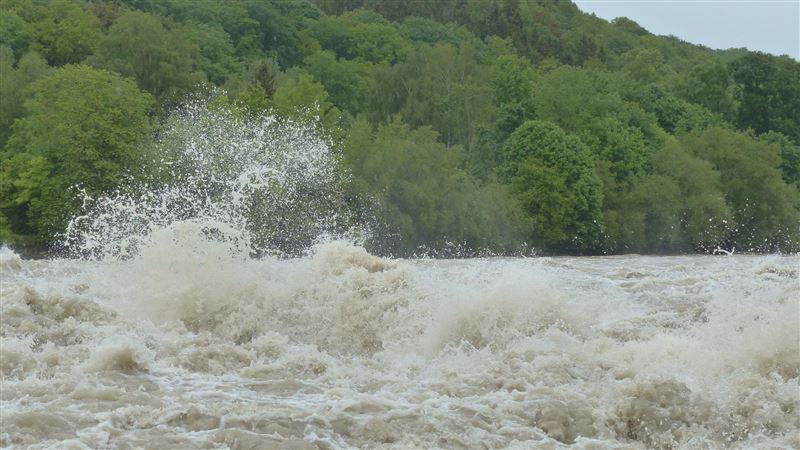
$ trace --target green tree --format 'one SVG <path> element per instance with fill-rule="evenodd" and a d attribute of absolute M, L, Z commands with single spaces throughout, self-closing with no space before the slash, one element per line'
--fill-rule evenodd
<path fill-rule="evenodd" d="M 330 94 L 332 102 L 344 110 L 355 116 L 366 111 L 372 101 L 371 97 L 374 93 L 374 83 L 373 72 L 375 68 L 373 64 L 363 61 L 337 59 L 332 51 L 319 51 L 305 59 L 304 63 L 307 70 L 318 80 L 322 83 Z"/>
<path fill-rule="evenodd" d="M 581 135 L 581 140 L 591 149 L 598 159 L 608 162 L 608 168 L 613 175 L 616 183 L 628 182 L 638 175 L 643 174 L 647 171 L 650 154 L 648 144 L 642 132 L 639 128 L 626 125 L 619 118 L 612 116 L 606 116 L 593 121 Z"/>
<path fill-rule="evenodd" d="M 252 17 L 245 1 L 228 2 L 185 0 L 118 0 L 127 5 L 132 9 L 157 15 L 163 17 L 168 17 L 179 22 L 201 24 L 213 27 L 220 27 L 231 37 L 237 56 L 244 57 L 263 56 L 261 48 L 261 41 L 264 35 L 259 29 L 259 22 Z M 275 3 L 260 2 L 262 7 L 269 8 Z"/>
<path fill-rule="evenodd" d="M 536 77 L 532 67 L 526 60 L 517 56 L 505 55 L 497 59 L 493 65 L 491 75 L 491 84 L 494 100 L 498 107 L 498 122 L 496 128 L 507 136 L 526 120 L 532 119 L 534 115 L 533 93 L 534 83 Z"/>
<path fill-rule="evenodd" d="M 246 0 L 245 3 L 250 17 L 256 20 L 261 37 L 261 48 L 269 53 L 274 54 L 280 66 L 285 68 L 301 64 L 301 56 L 298 50 L 298 36 L 301 29 L 307 28 L 308 24 L 320 18 L 320 11 L 309 2 L 305 0 L 289 0 L 274 2 L 264 2 L 260 0 Z"/>
<path fill-rule="evenodd" d="M 158 16 L 136 11 L 129 11 L 120 17 L 100 42 L 96 57 L 89 59 L 94 66 L 114 71 L 124 76 L 135 78 L 140 88 L 149 92 L 161 100 L 187 92 L 205 77 L 196 70 L 196 61 L 199 56 L 199 48 L 179 30 L 166 28 Z"/>
<path fill-rule="evenodd" d="M 729 126 L 720 114 L 716 114 L 701 105 L 691 103 L 681 99 L 667 92 L 660 86 L 652 86 L 642 100 L 642 106 L 656 116 L 659 125 L 665 130 L 671 133 L 681 133 L 696 130 L 701 130 L 713 126 L 719 126 L 724 127 Z"/>
<path fill-rule="evenodd" d="M 181 27 L 179 33 L 200 50 L 196 65 L 198 69 L 205 73 L 207 80 L 219 86 L 223 85 L 229 76 L 241 70 L 239 61 L 235 58 L 235 51 L 229 35 L 220 27 L 201 24 L 192 24 Z"/>
<path fill-rule="evenodd" d="M 686 250 L 685 236 L 681 226 L 681 213 L 682 201 L 680 185 L 678 181 L 664 174 L 638 176 L 623 203 L 613 210 L 617 216 L 617 223 L 607 225 L 610 231 L 609 235 L 623 237 L 615 243 L 624 243 L 624 251 L 649 252 L 672 252 Z"/>
<path fill-rule="evenodd" d="M 471 40 L 476 37 L 465 28 L 453 23 L 441 23 L 431 19 L 412 16 L 404 19 L 399 29 L 401 33 L 405 38 L 415 42 L 424 43 L 431 45 L 441 42 L 447 43 L 456 46 L 463 42 Z"/>
<path fill-rule="evenodd" d="M 625 110 L 625 104 L 618 93 L 609 88 L 610 82 L 606 74 L 593 70 L 562 66 L 538 78 L 534 86 L 533 105 L 537 118 L 550 121 L 571 132 L 578 131 L 597 117 L 610 112 Z"/>
<path fill-rule="evenodd" d="M 682 143 L 695 155 L 714 164 L 719 171 L 726 202 L 732 210 L 736 228 L 732 235 L 730 244 L 747 251 L 764 251 L 785 250 L 792 251 L 800 246 L 800 195 L 796 187 L 786 184 L 782 178 L 780 147 L 763 140 L 758 140 L 747 134 L 716 127 L 682 137 Z"/>
<path fill-rule="evenodd" d="M 500 161 L 501 154 L 499 150 L 514 130 L 518 128 L 523 122 L 534 118 L 533 88 L 536 75 L 532 67 L 528 61 L 515 55 L 505 54 L 500 50 L 500 56 L 492 63 L 489 81 L 493 103 L 496 108 L 496 116 L 494 120 L 488 123 L 482 123 L 477 126 L 476 136 L 468 149 L 468 164 L 472 173 L 481 179 L 488 179 L 491 173 Z M 481 119 L 487 122 L 491 120 L 491 115 Z"/>
<path fill-rule="evenodd" d="M 690 153 L 678 140 L 670 138 L 663 147 L 656 149 L 648 160 L 653 172 L 639 173 L 623 182 L 619 181 L 611 169 L 612 165 L 609 161 L 598 161 L 598 169 L 604 184 L 604 215 L 606 228 L 605 245 L 611 252 L 665 252 L 710 251 L 727 244 L 736 224 L 734 216 L 725 199 L 720 173 L 714 169 L 712 164 Z"/>
<path fill-rule="evenodd" d="M 682 88 L 685 100 L 705 106 L 710 110 L 720 114 L 728 120 L 734 120 L 737 105 L 733 97 L 733 90 L 728 69 L 720 59 L 710 59 L 706 55 L 687 71 L 685 84 Z"/>
<path fill-rule="evenodd" d="M 733 62 L 730 68 L 740 106 L 738 117 L 739 128 L 751 128 L 757 133 L 763 133 L 771 130 L 783 133 L 796 141 L 800 141 L 800 63 L 792 60 L 788 57 L 776 57 L 762 53 L 750 52 Z"/>
<path fill-rule="evenodd" d="M 481 65 L 478 43 L 465 44 L 458 48 L 441 43 L 431 47 L 423 46 L 408 56 L 407 61 L 397 66 L 396 71 L 397 77 L 395 81 L 402 105 L 399 112 L 410 125 L 417 126 L 429 125 L 439 133 L 444 143 L 449 146 L 460 144 L 469 148 L 477 137 L 478 125 L 491 121 L 494 111 L 488 81 L 489 74 L 487 68 Z"/>
<path fill-rule="evenodd" d="M 375 227 L 382 231 L 380 242 L 374 243 L 378 250 L 407 255 L 421 249 L 440 251 L 447 249 L 450 244 L 462 244 L 469 249 L 511 250 L 519 243 L 518 227 L 519 221 L 518 211 L 502 187 L 495 185 L 480 186 L 458 167 L 463 156 L 459 147 L 447 148 L 438 141 L 436 133 L 429 128 L 411 129 L 397 119 L 373 132 L 371 127 L 365 120 L 356 120 L 344 145 L 346 165 L 352 170 L 357 191 L 368 197 L 377 199 L 380 221 Z"/>
<path fill-rule="evenodd" d="M 565 59 L 568 64 L 581 66 L 594 61 L 601 64 L 606 59 L 605 50 L 601 42 L 595 37 L 590 34 L 580 31 L 578 31 L 569 35 L 566 39 L 567 48 L 564 55 Z"/>
<path fill-rule="evenodd" d="M 0 165 L 0 170 L 4 175 L 0 190 L 0 210 L 7 217 L 13 231 L 18 234 L 34 234 L 42 243 L 62 230 L 68 217 L 76 212 L 80 204 L 73 187 L 80 187 L 90 196 L 113 189 L 125 174 L 140 165 L 143 154 L 142 143 L 150 134 L 150 122 L 148 112 L 152 105 L 152 97 L 138 90 L 133 83 L 112 73 L 83 66 L 69 65 L 59 69 L 52 75 L 34 83 L 31 88 L 35 93 L 25 105 L 26 115 L 15 122 Z"/>
<path fill-rule="evenodd" d="M 681 231 L 681 240 L 675 239 L 668 242 L 653 242 L 653 236 L 648 239 L 652 248 L 674 251 L 687 251 L 691 250 L 710 251 L 721 245 L 726 245 L 736 225 L 736 218 L 730 206 L 726 200 L 725 189 L 720 173 L 711 162 L 695 154 L 680 141 L 671 138 L 653 157 L 652 162 L 656 175 L 673 180 L 679 188 L 678 207 L 679 216 L 673 216 L 670 226 L 674 231 Z M 653 189 L 655 196 L 649 200 L 656 205 L 665 201 L 660 195 L 660 191 Z"/>
<path fill-rule="evenodd" d="M 401 60 L 410 49 L 409 44 L 395 27 L 378 14 L 363 9 L 345 13 L 338 17 L 323 17 L 311 25 L 310 30 L 312 36 L 319 41 L 323 49 L 334 51 L 337 57 L 349 59 L 359 59 L 374 63 L 395 63 Z"/>
<path fill-rule="evenodd" d="M 340 115 L 339 110 L 331 103 L 327 92 L 322 84 L 314 80 L 312 76 L 302 72 L 295 78 L 289 78 L 282 84 L 278 86 L 270 104 L 277 113 L 286 116 L 295 116 L 305 118 L 319 118 L 323 124 L 333 125 Z"/>
<path fill-rule="evenodd" d="M 534 243 L 556 251 L 591 251 L 596 249 L 600 242 L 602 230 L 602 216 L 601 212 L 602 196 L 600 182 L 595 172 L 592 155 L 579 139 L 566 133 L 555 124 L 539 121 L 526 121 L 512 134 L 504 148 L 504 161 L 500 169 L 501 178 L 510 184 L 512 190 L 521 203 L 531 222 L 530 236 Z"/>
<path fill-rule="evenodd" d="M 780 168 L 782 172 L 784 181 L 788 184 L 793 185 L 800 190 L 800 146 L 781 133 L 777 132 L 768 132 L 758 137 L 763 141 L 778 146 L 780 150 L 781 160 Z"/>
<path fill-rule="evenodd" d="M 562 36 L 563 31 L 556 11 L 536 2 L 512 0 L 505 0 L 503 15 L 508 18 L 509 35 L 513 40 L 517 48 L 521 53 L 537 60 L 547 59 L 545 58 L 561 59 L 563 55 L 564 43 Z"/>
<path fill-rule="evenodd" d="M 644 251 L 648 246 L 648 224 L 655 221 L 652 217 L 662 217 L 666 215 L 660 211 L 647 210 L 652 205 L 647 201 L 648 183 L 648 174 L 650 167 L 650 149 L 641 131 L 637 128 L 628 126 L 616 117 L 611 115 L 595 119 L 580 135 L 582 140 L 595 157 L 595 166 L 602 184 L 605 233 L 603 246 L 605 251 Z M 667 204 L 661 201 L 662 206 Z"/>
<path fill-rule="evenodd" d="M 626 55 L 627 61 L 622 69 L 634 80 L 644 84 L 658 82 L 664 75 L 664 59 L 662 54 L 657 49 L 647 48 L 635 50 Z"/>
<path fill-rule="evenodd" d="M 30 43 L 32 31 L 27 23 L 14 11 L 0 8 L 0 46 L 6 46 L 12 50 L 14 55 L 19 58 L 26 49 Z"/>
<path fill-rule="evenodd" d="M 23 114 L 23 102 L 31 93 L 28 87 L 31 83 L 47 75 L 51 70 L 43 58 L 33 51 L 28 51 L 17 63 L 15 68 L 13 64 L 13 52 L 7 47 L 0 47 L 0 97 L 3 101 L 0 101 L 0 149 L 4 145 L 10 134 L 12 122 Z"/>
<path fill-rule="evenodd" d="M 258 84 L 254 84 L 240 93 L 236 99 L 236 104 L 245 111 L 257 113 L 269 110 L 281 117 L 297 120 L 318 122 L 324 132 L 339 136 L 339 123 L 342 117 L 341 111 L 330 102 L 328 94 L 323 85 L 315 80 L 310 74 L 301 72 L 284 78 L 273 93 L 272 97 L 268 97 L 262 86 Z"/>
<path fill-rule="evenodd" d="M 51 65 L 60 65 L 81 62 L 94 52 L 97 43 L 101 36 L 101 23 L 82 3 L 70 0 L 53 0 L 35 8 L 35 20 L 32 24 L 32 35 L 34 42 L 30 47 L 46 57 Z"/>

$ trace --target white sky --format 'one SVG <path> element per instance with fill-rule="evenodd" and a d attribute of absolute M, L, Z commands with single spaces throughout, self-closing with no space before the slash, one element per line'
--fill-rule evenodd
<path fill-rule="evenodd" d="M 574 0 L 580 9 L 608 20 L 623 16 L 633 20 L 652 33 L 659 35 L 674 35 L 685 41 L 717 49 L 736 48 L 744 47 L 778 55 L 786 54 L 800 61 L 800 0 L 606 0 Z"/>

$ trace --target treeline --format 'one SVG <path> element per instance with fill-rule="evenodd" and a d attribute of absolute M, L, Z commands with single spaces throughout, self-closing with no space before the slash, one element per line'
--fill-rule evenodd
<path fill-rule="evenodd" d="M 345 166 L 353 176 L 351 203 L 378 216 L 381 239 L 371 244 L 379 251 L 399 255 L 452 248 L 512 252 L 526 245 L 552 253 L 688 252 L 730 248 L 753 251 L 798 251 L 800 243 L 800 62 L 745 50 L 714 51 L 669 37 L 654 36 L 627 18 L 609 22 L 581 12 L 570 2 L 553 0 L 273 0 L 115 0 L 3 0 L 0 11 L 0 240 L 21 243 L 51 241 L 80 207 L 79 191 L 93 195 L 111 191 L 153 155 L 151 141 L 166 117 L 190 93 L 221 87 L 225 100 L 251 112 L 270 110 L 286 117 L 318 117 L 324 132 L 342 146 Z"/>

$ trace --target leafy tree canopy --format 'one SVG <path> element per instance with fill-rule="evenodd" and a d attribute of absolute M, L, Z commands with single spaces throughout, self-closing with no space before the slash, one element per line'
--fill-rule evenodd
<path fill-rule="evenodd" d="M 63 228 L 64 222 L 78 207 L 74 188 L 83 189 L 89 195 L 112 189 L 128 173 L 136 170 L 138 161 L 144 156 L 143 145 L 150 134 L 151 126 L 148 114 L 153 104 L 152 97 L 138 89 L 134 83 L 109 72 L 84 66 L 69 65 L 56 70 L 52 75 L 35 82 L 31 88 L 35 93 L 25 104 L 27 115 L 15 121 L 2 160 L 1 209 L 9 220 L 12 230 L 19 234 L 33 234 L 44 241 Z"/>

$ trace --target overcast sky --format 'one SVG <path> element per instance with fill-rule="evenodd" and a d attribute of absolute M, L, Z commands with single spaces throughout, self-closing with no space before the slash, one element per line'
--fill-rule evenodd
<path fill-rule="evenodd" d="M 744 47 L 778 55 L 786 54 L 800 61 L 800 0 L 726 0 L 722 1 L 704 0 L 575 0 L 580 9 L 608 20 L 622 16 L 632 19 L 652 33 L 660 35 L 674 35 L 685 41 L 719 49 Z"/>

